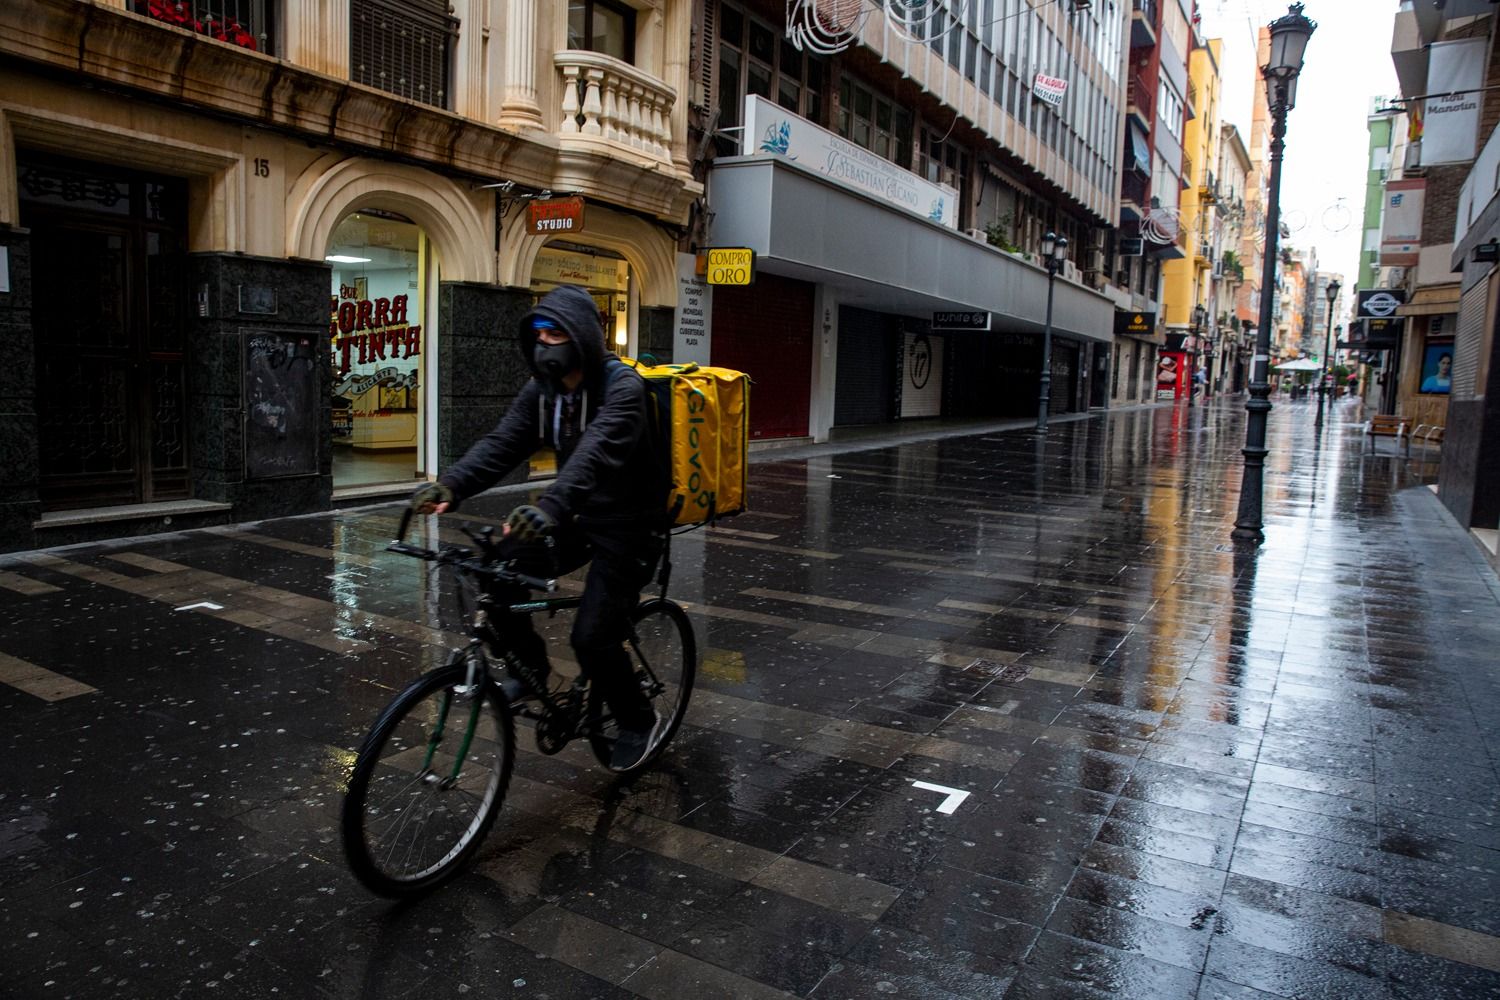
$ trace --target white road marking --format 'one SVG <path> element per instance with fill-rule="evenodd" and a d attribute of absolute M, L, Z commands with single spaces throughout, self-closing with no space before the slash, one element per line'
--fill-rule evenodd
<path fill-rule="evenodd" d="M 958 807 L 971 793 L 966 791 L 921 781 L 914 781 L 913 786 L 920 789 L 943 793 L 948 797 L 936 808 L 939 813 L 950 814 L 954 813 Z"/>
<path fill-rule="evenodd" d="M 210 610 L 223 610 L 224 606 L 212 602 L 205 601 L 197 603 L 183 606 L 174 609 L 177 611 L 183 611 L 192 610 L 200 608 L 206 608 Z"/>

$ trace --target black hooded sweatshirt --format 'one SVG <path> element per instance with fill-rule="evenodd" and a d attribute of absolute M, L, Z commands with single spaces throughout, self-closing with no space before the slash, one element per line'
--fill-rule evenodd
<path fill-rule="evenodd" d="M 665 492 L 648 432 L 647 393 L 643 379 L 607 349 L 595 302 L 586 289 L 564 285 L 547 294 L 520 322 L 518 345 L 532 376 L 497 426 L 438 478 L 460 501 L 492 486 L 543 445 L 557 450 L 558 474 L 536 503 L 561 524 L 581 517 L 585 527 L 659 527 L 665 516 Z M 536 367 L 533 354 L 536 339 L 532 321 L 545 317 L 568 333 L 582 357 L 581 409 L 572 432 L 562 434 L 563 448 L 554 439 L 559 412 L 557 390 Z"/>

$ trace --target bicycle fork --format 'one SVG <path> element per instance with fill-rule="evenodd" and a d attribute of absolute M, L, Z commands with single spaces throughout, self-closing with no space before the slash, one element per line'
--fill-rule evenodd
<path fill-rule="evenodd" d="M 477 640 L 468 647 L 454 655 L 465 658 L 466 674 L 464 683 L 444 690 L 437 718 L 428 736 L 427 746 L 421 770 L 421 780 L 428 784 L 437 784 L 443 791 L 453 787 L 457 782 L 471 746 L 482 707 L 482 700 L 487 673 Z M 469 716 L 462 735 L 461 744 L 453 762 L 451 773 L 444 778 L 432 770 L 432 762 L 439 746 L 444 740 L 448 717 L 455 699 L 470 704 Z"/>

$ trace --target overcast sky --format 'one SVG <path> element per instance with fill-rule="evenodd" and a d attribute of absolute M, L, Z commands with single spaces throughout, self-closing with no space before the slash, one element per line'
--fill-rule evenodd
<path fill-rule="evenodd" d="M 1397 0 L 1307 0 L 1305 14 L 1319 25 L 1308 44 L 1295 107 L 1289 116 L 1281 192 L 1282 220 L 1292 229 L 1289 245 L 1301 250 L 1316 248 L 1320 269 L 1344 274 L 1347 288 L 1357 279 L 1368 149 L 1366 122 L 1372 97 L 1396 95 L 1397 82 L 1389 51 Z M 1255 61 L 1255 38 L 1259 27 L 1286 13 L 1289 4 L 1270 0 L 1200 0 L 1204 37 L 1224 39 L 1222 119 L 1237 125 L 1249 143 L 1253 87 L 1262 87 Z"/>

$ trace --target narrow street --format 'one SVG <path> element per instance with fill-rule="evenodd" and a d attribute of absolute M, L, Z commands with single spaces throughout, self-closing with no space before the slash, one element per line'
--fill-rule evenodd
<path fill-rule="evenodd" d="M 1265 546 L 1250 556 L 1229 544 L 1242 472 L 1243 400 L 1150 408 L 1054 422 L 1044 447 L 1029 429 L 995 429 L 899 442 L 878 439 L 756 454 L 750 513 L 674 541 L 672 595 L 690 606 L 703 662 L 685 725 L 655 771 L 630 786 L 616 782 L 581 744 L 544 757 L 524 731 L 509 797 L 474 870 L 428 898 L 398 907 L 367 893 L 347 872 L 338 839 L 338 810 L 355 747 L 394 691 L 439 660 L 458 625 L 446 579 L 383 549 L 396 525 L 397 505 L 0 558 L 0 706 L 5 712 L 0 818 L 0 994 L 22 998 L 308 997 L 993 998 L 1473 998 L 1500 995 L 1500 582 L 1429 488 L 1437 465 L 1379 440 L 1374 454 L 1342 400 L 1319 436 L 1310 401 L 1279 403 L 1270 418 Z M 516 493 L 486 495 L 445 520 L 498 521 L 518 500 Z M 566 617 L 548 625 L 555 652 L 566 657 Z"/>

